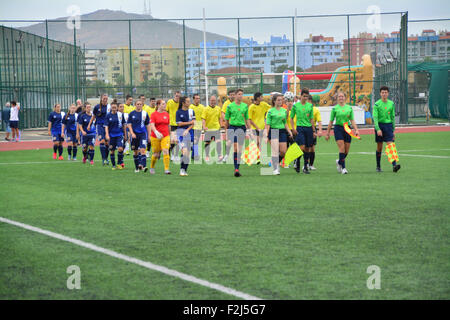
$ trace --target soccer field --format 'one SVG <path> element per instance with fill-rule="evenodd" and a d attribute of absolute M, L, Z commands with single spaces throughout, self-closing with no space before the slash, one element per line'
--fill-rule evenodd
<path fill-rule="evenodd" d="M 234 178 L 232 165 L 190 165 L 188 178 L 178 176 L 179 166 L 171 164 L 172 176 L 164 176 L 161 159 L 156 166 L 157 175 L 135 174 L 131 156 L 126 158 L 126 170 L 112 172 L 110 167 L 102 167 L 98 160 L 93 167 L 77 162 L 51 160 L 51 149 L 0 152 L 0 217 L 19 222 L 93 244 L 133 258 L 161 266 L 262 299 L 450 299 L 449 207 L 450 203 L 450 132 L 396 134 L 396 142 L 402 169 L 395 174 L 383 153 L 381 174 L 376 172 L 374 135 L 364 136 L 360 142 L 354 140 L 346 163 L 350 174 L 341 176 L 336 170 L 337 147 L 332 137 L 328 143 L 321 137 L 316 150 L 316 170 L 309 175 L 298 174 L 292 169 L 281 169 L 281 176 L 261 176 L 259 166 L 241 166 L 242 178 Z M 238 299 L 237 296 L 173 276 L 16 226 L 0 222 L 0 299 Z M 81 271 L 81 289 L 69 290 L 67 267 L 77 265 Z M 369 290 L 367 268 L 373 264 L 380 268 L 381 289 Z M 96 161 L 101 156 L 96 148 Z"/>

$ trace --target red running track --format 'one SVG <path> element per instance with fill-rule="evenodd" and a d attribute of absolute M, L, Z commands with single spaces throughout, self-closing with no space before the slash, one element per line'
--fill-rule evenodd
<path fill-rule="evenodd" d="M 50 149 L 53 145 L 52 141 L 40 140 L 33 140 L 31 141 L 9 142 L 0 142 L 0 152 L 5 151 L 31 150 L 44 149 Z M 432 132 L 439 132 L 450 131 L 450 127 L 432 126 L 422 126 L 418 127 L 400 127 L 396 129 L 396 133 L 409 133 Z M 360 134 L 363 135 L 374 134 L 374 130 L 372 127 L 367 129 L 360 129 Z"/>

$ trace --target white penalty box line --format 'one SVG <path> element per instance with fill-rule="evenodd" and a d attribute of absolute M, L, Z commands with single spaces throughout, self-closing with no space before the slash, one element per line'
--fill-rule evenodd
<path fill-rule="evenodd" d="M 247 300 L 260 300 L 262 299 L 219 284 L 210 282 L 166 267 L 158 265 L 132 257 L 104 248 L 97 246 L 93 244 L 52 232 L 5 218 L 0 217 L 0 222 L 12 225 L 31 231 L 45 235 L 50 237 L 77 245 L 112 257 L 118 259 L 138 265 L 148 269 L 160 272 L 167 275 L 193 283 L 236 297 Z"/>

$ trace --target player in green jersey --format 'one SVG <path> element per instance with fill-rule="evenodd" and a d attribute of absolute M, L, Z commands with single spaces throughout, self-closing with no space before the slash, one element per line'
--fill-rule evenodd
<path fill-rule="evenodd" d="M 337 119 L 334 128 L 334 133 L 335 139 L 339 149 L 339 159 L 336 160 L 337 169 L 339 173 L 347 174 L 348 172 L 345 166 L 345 160 L 349 152 L 350 148 L 351 141 L 351 137 L 344 129 L 344 123 L 350 121 L 354 129 L 357 136 L 359 136 L 359 132 L 356 123 L 354 119 L 354 113 L 352 107 L 346 103 L 346 96 L 344 92 L 339 92 L 337 96 L 338 105 L 333 107 L 330 117 L 330 121 L 328 125 L 326 137 L 327 142 L 329 140 L 331 128 L 332 128 L 334 119 Z"/>
<path fill-rule="evenodd" d="M 283 95 L 274 95 L 272 99 L 272 104 L 273 106 L 267 113 L 264 135 L 265 143 L 269 138 L 271 145 L 273 175 L 280 175 L 280 169 L 279 169 L 281 161 L 286 153 L 288 136 L 292 139 L 293 135 L 287 124 L 287 110 L 282 107 L 283 103 Z"/>
<path fill-rule="evenodd" d="M 395 132 L 395 107 L 394 102 L 388 99 L 389 93 L 389 88 L 386 86 L 381 86 L 380 91 L 381 99 L 377 101 L 374 105 L 373 110 L 373 115 L 375 130 L 375 141 L 377 144 L 376 157 L 376 161 L 377 165 L 376 170 L 377 172 L 381 172 L 381 154 L 384 142 L 388 145 L 395 141 L 394 130 Z M 400 164 L 393 160 L 392 164 L 394 173 L 400 169 Z"/>

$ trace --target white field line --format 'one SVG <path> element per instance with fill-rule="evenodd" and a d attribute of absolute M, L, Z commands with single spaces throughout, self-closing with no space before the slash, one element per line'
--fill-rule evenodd
<path fill-rule="evenodd" d="M 80 161 L 67 161 L 69 160 L 60 161 L 52 160 L 54 161 L 28 162 L 0 162 L 0 165 L 17 165 L 40 164 L 45 164 L 56 163 L 60 164 L 69 163 L 80 163 Z M 435 158 L 440 158 L 445 159 L 450 158 L 450 156 L 425 155 L 412 155 L 401 153 L 398 154 L 400 155 L 416 157 Z M 421 150 L 403 150 L 400 152 L 418 152 L 439 151 L 450 151 L 450 149 L 423 149 Z M 367 155 L 375 155 L 375 152 L 355 152 L 352 154 Z M 317 155 L 335 155 L 338 153 L 322 153 L 318 152 Z M 133 159 L 129 159 L 125 158 L 124 161 L 133 161 Z"/>
<path fill-rule="evenodd" d="M 65 236 L 60 234 L 45 230 L 8 219 L 0 217 L 0 222 L 6 223 L 12 225 L 28 230 L 32 231 L 57 239 L 71 243 L 106 255 L 144 267 L 148 269 L 160 272 L 164 274 L 190 282 L 222 292 L 233 296 L 247 300 L 261 300 L 260 298 L 214 283 L 186 274 L 158 265 L 118 253 L 114 251 L 97 246 L 93 244 Z"/>

